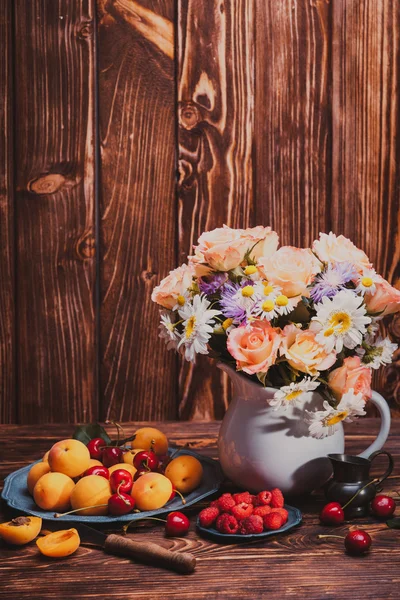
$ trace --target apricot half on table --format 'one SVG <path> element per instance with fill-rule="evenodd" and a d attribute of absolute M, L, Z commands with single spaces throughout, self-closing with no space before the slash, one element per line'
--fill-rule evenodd
<path fill-rule="evenodd" d="M 80 479 L 76 484 L 71 495 L 71 505 L 73 510 L 79 509 L 79 515 L 106 515 L 108 512 L 108 500 L 112 494 L 112 492 L 109 481 L 103 477 L 95 475 L 88 475 Z"/>
<path fill-rule="evenodd" d="M 80 544 L 80 538 L 77 530 L 73 528 L 68 530 L 62 530 L 51 533 L 37 540 L 36 543 L 41 553 L 46 556 L 59 558 L 68 556 L 76 551 Z"/>
<path fill-rule="evenodd" d="M 172 492 L 172 484 L 170 480 L 162 474 L 152 472 L 142 475 L 133 485 L 131 494 L 135 501 L 136 507 L 141 511 L 154 510 L 160 508 L 168 502 Z"/>
<path fill-rule="evenodd" d="M 33 465 L 29 471 L 27 478 L 27 485 L 29 493 L 33 496 L 33 491 L 34 487 L 39 479 L 46 473 L 50 472 L 50 467 L 47 461 L 43 461 L 45 462 L 40 462 Z"/>
<path fill-rule="evenodd" d="M 66 439 L 60 441 L 53 445 L 49 452 L 48 459 L 49 464 L 52 471 L 62 473 L 72 478 L 80 475 L 89 467 L 90 455 L 88 448 L 83 443 L 78 440 L 72 439 Z"/>
<path fill-rule="evenodd" d="M 152 447 L 153 451 L 158 455 L 162 455 L 167 453 L 168 449 L 168 440 L 164 433 L 155 428 L 149 427 L 144 427 L 137 430 L 135 434 L 135 439 L 131 443 L 132 449 L 141 449 L 148 450 Z"/>
<path fill-rule="evenodd" d="M 30 517 L 20 516 L 8 522 L 0 524 L 0 537 L 7 543 L 15 545 L 21 545 L 29 543 L 35 538 L 36 538 L 40 531 L 42 526 L 42 519 L 38 517 Z"/>
<path fill-rule="evenodd" d="M 43 475 L 37 482 L 33 490 L 33 495 L 35 503 L 44 510 L 48 510 L 61 512 L 66 511 L 69 507 L 71 494 L 75 486 L 75 484 L 73 480 L 65 474 L 56 472 L 50 472 Z"/>
<path fill-rule="evenodd" d="M 199 486 L 203 475 L 203 468 L 199 460 L 190 455 L 182 454 L 171 461 L 168 465 L 165 471 L 165 475 L 172 483 L 177 490 L 182 493 L 189 493 Z"/>

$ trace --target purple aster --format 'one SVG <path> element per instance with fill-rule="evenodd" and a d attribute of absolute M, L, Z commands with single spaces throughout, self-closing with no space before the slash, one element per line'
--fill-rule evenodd
<path fill-rule="evenodd" d="M 218 291 L 219 288 L 223 286 L 228 279 L 228 273 L 216 273 L 218 274 L 201 277 L 198 280 L 199 289 L 203 293 L 207 295 L 211 295 Z"/>
<path fill-rule="evenodd" d="M 325 297 L 331 298 L 337 294 L 340 290 L 345 288 L 345 284 L 357 277 L 357 272 L 354 265 L 350 263 L 344 262 L 343 263 L 329 264 L 326 270 L 316 276 L 311 290 L 310 295 L 314 302 L 321 302 L 322 298 Z"/>
<path fill-rule="evenodd" d="M 252 285 L 255 282 L 243 280 L 240 284 L 234 283 L 230 281 L 225 284 L 222 289 L 220 303 L 222 313 L 227 318 L 232 318 L 235 324 L 240 324 L 246 321 L 249 310 L 248 309 L 250 299 L 242 297 L 241 295 L 237 295 L 237 292 L 247 285 Z"/>

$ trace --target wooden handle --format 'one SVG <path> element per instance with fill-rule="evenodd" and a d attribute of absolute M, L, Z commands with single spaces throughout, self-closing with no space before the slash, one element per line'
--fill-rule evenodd
<path fill-rule="evenodd" d="M 130 557 L 149 564 L 166 568 L 184 574 L 192 573 L 195 569 L 196 559 L 192 554 L 184 552 L 172 552 L 151 542 L 139 542 L 117 535 L 112 534 L 106 537 L 104 548 L 106 552 L 120 556 Z"/>

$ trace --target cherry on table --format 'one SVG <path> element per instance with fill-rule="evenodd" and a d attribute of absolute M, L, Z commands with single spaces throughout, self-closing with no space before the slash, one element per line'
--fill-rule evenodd
<path fill-rule="evenodd" d="M 93 475 L 101 476 L 107 479 L 108 481 L 110 478 L 110 476 L 108 468 L 99 465 L 95 465 L 95 466 L 90 467 L 84 472 L 84 476 Z"/>
<path fill-rule="evenodd" d="M 345 547 L 348 553 L 354 555 L 360 555 L 368 551 L 371 545 L 372 541 L 371 537 L 366 531 L 362 530 L 356 530 L 348 533 L 346 536 L 344 541 Z"/>
<path fill-rule="evenodd" d="M 159 460 L 156 454 L 151 450 L 145 450 L 137 453 L 134 457 L 133 461 L 133 465 L 136 469 L 140 469 L 146 466 L 150 471 L 154 471 L 158 468 L 159 464 Z"/>
<path fill-rule="evenodd" d="M 165 529 L 167 536 L 178 536 L 185 535 L 188 531 L 190 526 L 190 522 L 188 518 L 183 513 L 175 511 L 168 514 L 166 521 Z"/>
<path fill-rule="evenodd" d="M 396 504 L 393 498 L 385 495 L 377 495 L 371 503 L 371 509 L 374 515 L 380 518 L 386 518 L 392 516 L 396 508 Z"/>
<path fill-rule="evenodd" d="M 111 488 L 113 492 L 129 493 L 131 491 L 133 483 L 132 475 L 126 470 L 121 468 L 122 469 L 117 469 L 112 472 L 110 476 L 110 482 Z"/>
<path fill-rule="evenodd" d="M 122 460 L 122 450 L 118 447 L 108 447 L 104 448 L 101 457 L 101 461 L 106 467 L 110 467 L 121 462 Z"/>
<path fill-rule="evenodd" d="M 128 495 L 129 494 L 119 492 L 112 495 L 108 500 L 108 510 L 110 514 L 117 516 L 126 514 L 130 512 L 135 506 L 135 501 L 132 496 Z"/>
<path fill-rule="evenodd" d="M 106 443 L 104 439 L 100 438 L 93 438 L 88 442 L 87 447 L 89 451 L 90 455 L 91 458 L 99 460 L 101 457 L 103 450 L 106 445 Z"/>
<path fill-rule="evenodd" d="M 319 516 L 320 520 L 323 524 L 330 525 L 336 525 L 344 523 L 344 512 L 342 506 L 337 502 L 331 502 L 326 505 L 322 509 Z"/>

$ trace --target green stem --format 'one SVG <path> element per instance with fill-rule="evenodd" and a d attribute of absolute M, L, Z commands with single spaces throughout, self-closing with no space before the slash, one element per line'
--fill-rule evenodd
<path fill-rule="evenodd" d="M 368 483 L 355 493 L 345 505 L 343 506 L 342 507 L 343 510 L 357 497 L 360 492 L 370 485 L 379 481 L 378 479 L 373 479 L 372 481 Z"/>

